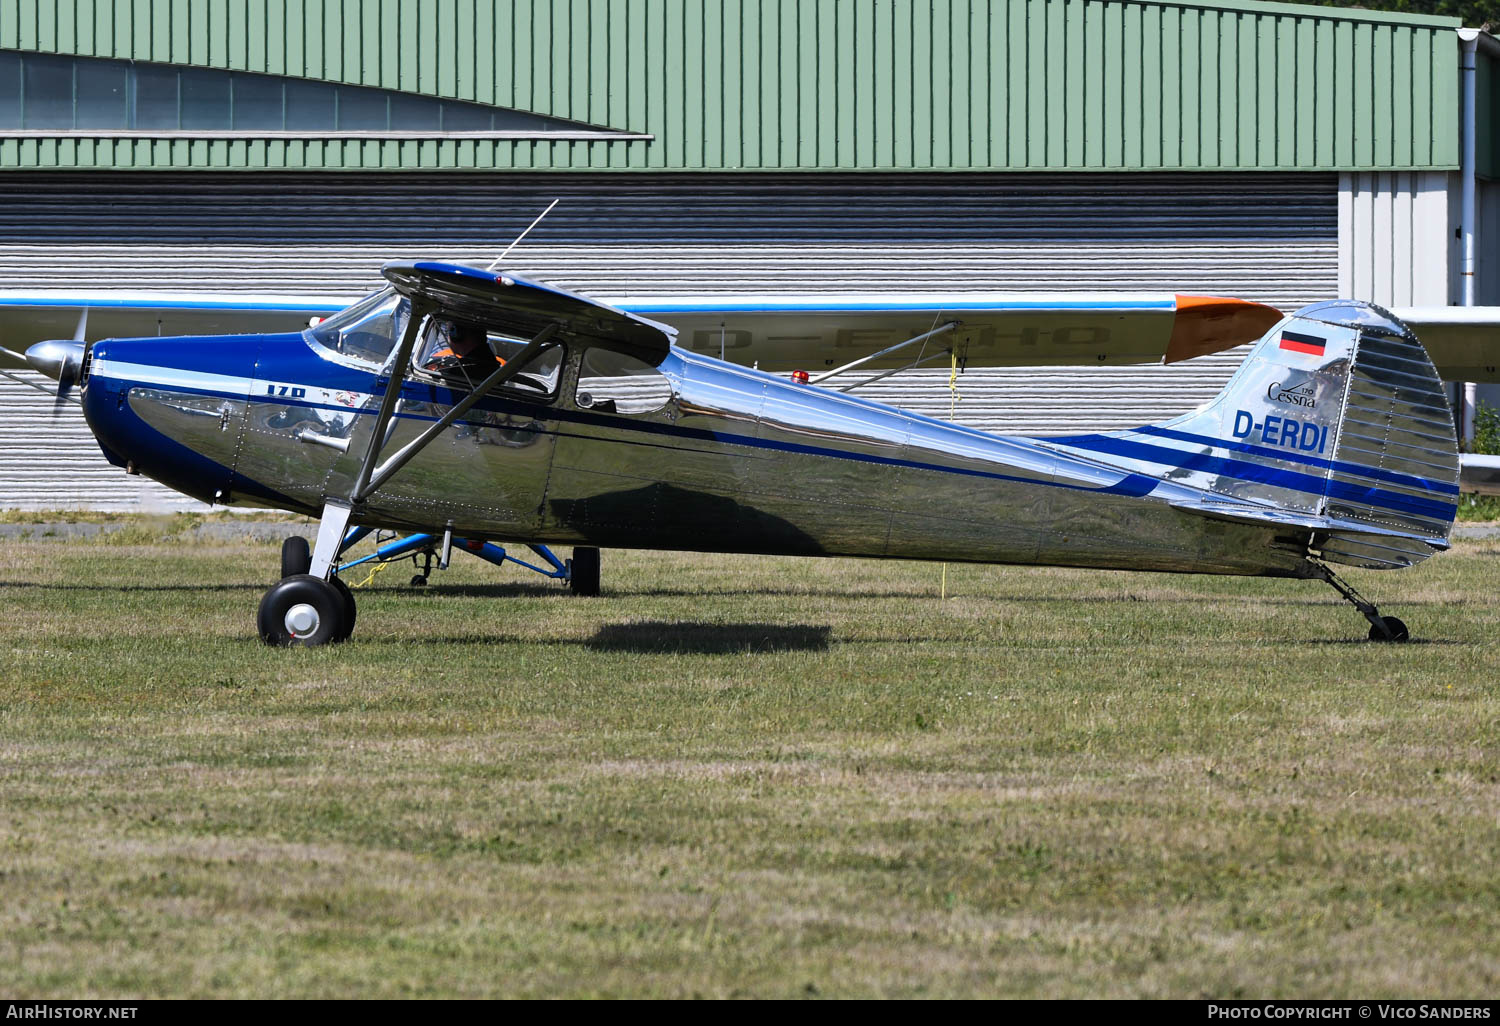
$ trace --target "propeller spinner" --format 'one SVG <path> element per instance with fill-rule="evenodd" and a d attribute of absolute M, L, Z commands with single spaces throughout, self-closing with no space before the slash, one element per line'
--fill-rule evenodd
<path fill-rule="evenodd" d="M 70 398 L 71 390 L 78 380 L 87 344 L 81 341 L 48 340 L 34 344 L 25 351 L 25 358 L 34 370 L 58 380 L 56 396 L 59 405 Z"/>

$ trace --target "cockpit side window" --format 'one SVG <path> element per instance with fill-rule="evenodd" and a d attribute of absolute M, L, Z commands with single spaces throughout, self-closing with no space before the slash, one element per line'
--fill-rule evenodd
<path fill-rule="evenodd" d="M 636 358 L 601 348 L 590 348 L 585 352 L 580 365 L 575 401 L 579 408 L 600 412 L 638 415 L 651 413 L 666 407 L 673 394 L 670 381 L 657 369 Z"/>
<path fill-rule="evenodd" d="M 410 302 L 390 287 L 371 295 L 350 307 L 324 320 L 307 332 L 313 340 L 339 354 L 377 366 L 383 365 L 399 340 L 410 314 Z"/>
<path fill-rule="evenodd" d="M 481 323 L 438 314 L 423 324 L 420 340 L 413 357 L 413 369 L 421 375 L 437 379 L 450 388 L 472 390 L 498 369 L 519 358 L 527 343 L 486 329 Z M 563 365 L 565 350 L 561 343 L 543 347 L 496 390 L 512 396 L 542 400 L 554 398 Z"/>

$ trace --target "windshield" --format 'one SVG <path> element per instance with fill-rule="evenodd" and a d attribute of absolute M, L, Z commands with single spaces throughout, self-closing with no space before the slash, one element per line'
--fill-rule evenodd
<path fill-rule="evenodd" d="M 410 302 L 390 287 L 369 296 L 352 306 L 328 318 L 309 330 L 309 335 L 320 344 L 343 355 L 377 365 L 383 365 L 404 330 L 410 310 Z"/>

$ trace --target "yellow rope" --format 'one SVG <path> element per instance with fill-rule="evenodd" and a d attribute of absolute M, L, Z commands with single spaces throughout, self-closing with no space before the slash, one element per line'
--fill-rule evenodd
<path fill-rule="evenodd" d="M 360 589 L 369 585 L 379 573 L 383 572 L 390 564 L 387 562 L 376 562 L 373 567 L 368 576 L 360 583 L 351 585 L 352 589 Z"/>

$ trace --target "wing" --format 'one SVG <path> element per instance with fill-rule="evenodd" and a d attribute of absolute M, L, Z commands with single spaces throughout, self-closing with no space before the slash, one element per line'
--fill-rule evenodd
<path fill-rule="evenodd" d="M 1048 366 L 1175 362 L 1255 341 L 1283 318 L 1274 308 L 1242 300 L 1178 295 L 1102 294 L 919 294 L 622 297 L 613 301 L 622 309 L 656 319 L 677 329 L 679 346 L 765 370 L 818 369 L 846 364 L 956 320 L 958 327 L 926 344 L 929 355 L 955 346 L 970 366 Z M 918 356 L 915 346 L 865 365 L 872 369 L 904 366 Z"/>
<path fill-rule="evenodd" d="M 1461 458 L 1460 471 L 1460 488 L 1462 492 L 1489 495 L 1500 495 L 1500 456 L 1475 454 L 1463 454 Z"/>
<path fill-rule="evenodd" d="M 328 315 L 349 305 L 356 297 L 139 292 L 106 290 L 92 293 L 60 292 L 0 293 L 0 344 L 15 351 L 41 340 L 71 338 L 85 309 L 88 313 L 88 338 L 262 333 L 300 330 L 308 326 L 310 318 Z"/>
<path fill-rule="evenodd" d="M 554 323 L 562 335 L 636 357 L 656 367 L 667 356 L 675 333 L 671 328 L 574 293 L 505 272 L 482 271 L 465 266 L 434 262 L 391 262 L 383 266 L 382 273 L 402 294 L 425 300 L 453 314 L 482 321 L 488 327 L 518 338 L 531 338 Z"/>
<path fill-rule="evenodd" d="M 1414 330 L 1443 380 L 1500 383 L 1500 307 L 1427 307 L 1392 308 L 1391 312 Z"/>

